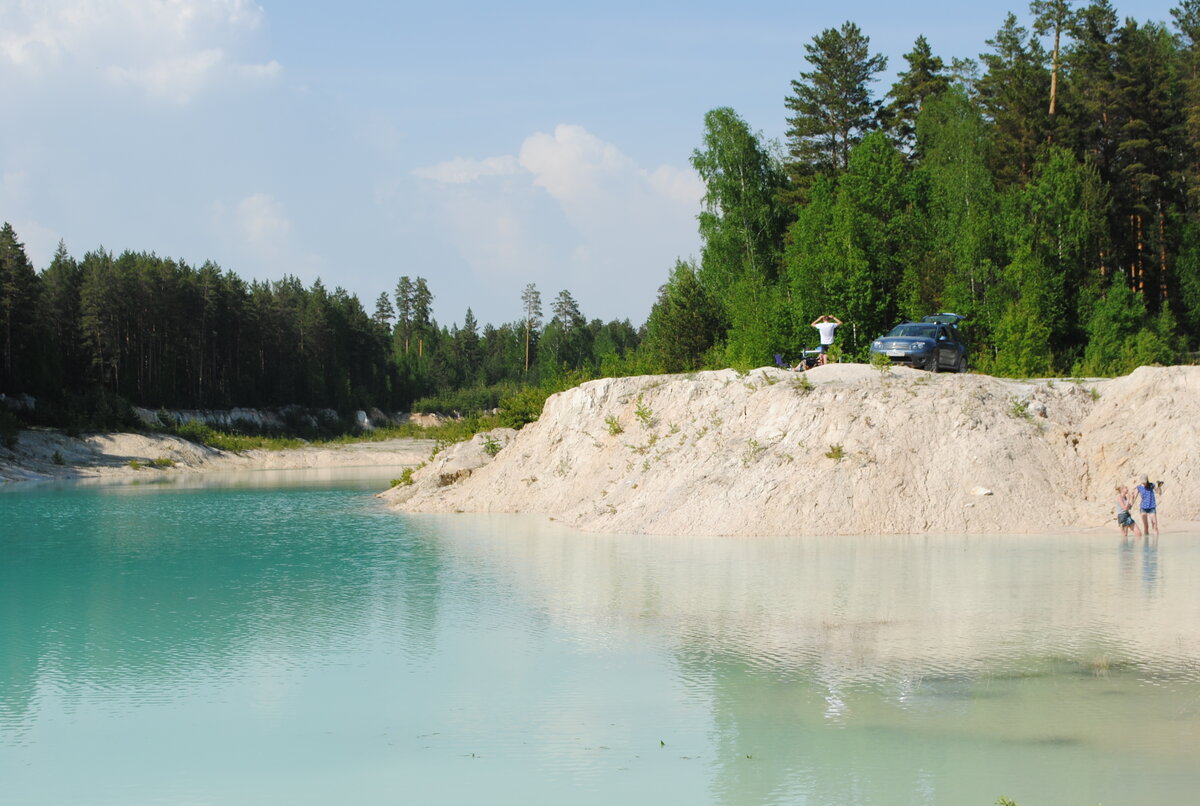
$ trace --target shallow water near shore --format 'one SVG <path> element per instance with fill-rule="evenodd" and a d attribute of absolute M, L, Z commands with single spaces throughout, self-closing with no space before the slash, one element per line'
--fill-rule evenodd
<path fill-rule="evenodd" d="M 398 471 L 175 476 L 154 484 L 49 484 L 0 492 L 0 804 L 390 804 L 395 803 L 992 804 L 1000 795 L 1034 804 L 1191 804 L 1200 786 L 1194 751 L 1200 740 L 1200 535 L 1172 534 L 1155 543 L 1100 536 L 716 539 L 583 535 L 537 518 L 397 515 L 372 496 Z"/>

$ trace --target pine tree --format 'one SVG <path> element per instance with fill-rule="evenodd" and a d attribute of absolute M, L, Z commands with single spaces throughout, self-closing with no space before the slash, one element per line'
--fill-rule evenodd
<path fill-rule="evenodd" d="M 1133 288 L 1146 295 L 1147 309 L 1153 314 L 1170 294 L 1170 259 L 1177 251 L 1178 235 L 1172 223 L 1186 194 L 1184 180 L 1187 155 L 1183 106 L 1183 87 L 1172 65 L 1176 43 L 1163 26 L 1151 23 L 1140 25 L 1131 19 L 1124 24 L 1116 39 L 1116 62 L 1114 70 L 1118 140 L 1114 156 L 1115 175 L 1119 180 L 1114 198 L 1114 234 L 1121 268 L 1128 272 Z"/>
<path fill-rule="evenodd" d="M 524 332 L 524 372 L 528 376 L 531 360 L 531 350 L 533 343 L 534 333 L 540 325 L 543 315 L 541 303 L 541 296 L 534 283 L 528 283 L 523 291 L 521 298 L 523 314 Z"/>
<path fill-rule="evenodd" d="M 987 71 L 979 82 L 980 103 L 995 127 L 993 171 L 1001 187 L 1029 180 L 1038 149 L 1046 141 L 1050 128 L 1044 100 L 1048 96 L 1050 77 L 1045 68 L 1045 53 L 1040 43 L 1020 24 L 1011 12 L 994 38 L 987 41 L 993 52 L 980 54 Z"/>
<path fill-rule="evenodd" d="M 1078 132 L 1078 142 L 1083 154 L 1089 157 L 1096 166 L 1102 182 L 1109 185 L 1113 179 L 1113 164 L 1117 139 L 1116 90 L 1115 82 L 1117 15 L 1108 0 L 1094 0 L 1091 4 L 1079 10 L 1075 17 L 1071 45 L 1064 56 L 1067 67 L 1066 82 L 1072 96 L 1076 99 L 1073 128 Z M 1107 260 L 1102 271 L 1108 271 Z"/>
<path fill-rule="evenodd" d="M 672 373 L 700 369 L 707 352 L 716 342 L 720 334 L 721 311 L 719 305 L 708 293 L 699 280 L 694 263 L 678 260 L 667 283 L 660 288 L 658 298 L 651 311 L 646 324 L 646 337 L 639 349 L 653 372 Z"/>
<path fill-rule="evenodd" d="M 1059 77 L 1061 62 L 1060 56 L 1062 36 L 1070 32 L 1076 25 L 1076 12 L 1072 11 L 1073 0 L 1031 0 L 1030 11 L 1034 18 L 1033 30 L 1039 35 L 1053 34 L 1053 44 L 1051 52 L 1051 78 L 1049 92 L 1048 113 L 1052 120 L 1057 113 Z"/>
<path fill-rule="evenodd" d="M 890 132 L 903 148 L 911 152 L 916 146 L 915 121 L 926 99 L 944 92 L 950 85 L 950 77 L 946 72 L 943 60 L 933 55 L 927 39 L 922 35 L 915 40 L 913 50 L 903 56 L 908 64 L 908 70 L 899 73 L 888 95 L 891 101 L 884 112 Z"/>
<path fill-rule="evenodd" d="M 34 379 L 36 363 L 32 354 L 36 344 L 36 307 L 39 291 L 38 278 L 12 226 L 6 222 L 0 229 L 0 389 L 12 392 L 24 392 Z"/>
<path fill-rule="evenodd" d="M 814 174 L 835 174 L 846 169 L 851 149 L 868 132 L 877 127 L 880 102 L 873 99 L 870 86 L 876 75 L 886 69 L 886 56 L 870 53 L 869 40 L 854 23 L 847 21 L 838 29 L 826 29 L 805 46 L 808 61 L 812 69 L 791 82 L 792 94 L 785 99 L 785 105 L 791 114 L 787 119 L 788 173 L 800 191 L 809 186 Z"/>

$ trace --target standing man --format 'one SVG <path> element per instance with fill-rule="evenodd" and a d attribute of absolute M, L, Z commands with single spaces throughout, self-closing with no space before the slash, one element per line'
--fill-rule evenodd
<path fill-rule="evenodd" d="M 822 365 L 828 363 L 828 349 L 833 343 L 836 329 L 842 325 L 842 321 L 833 315 L 823 315 L 810 324 L 819 331 L 820 338 L 818 364 Z"/>

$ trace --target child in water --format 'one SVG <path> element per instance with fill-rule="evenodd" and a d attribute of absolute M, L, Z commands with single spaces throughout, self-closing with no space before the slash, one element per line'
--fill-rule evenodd
<path fill-rule="evenodd" d="M 1149 537 L 1151 525 L 1153 528 L 1156 539 L 1159 533 L 1156 510 L 1156 489 L 1155 484 L 1151 483 L 1146 475 L 1141 475 L 1141 483 L 1135 488 L 1140 497 L 1140 507 L 1145 535 Z M 1161 495 L 1162 482 L 1159 481 L 1157 495 Z"/>
<path fill-rule="evenodd" d="M 1140 538 L 1142 533 L 1136 522 L 1129 513 L 1130 503 L 1128 486 L 1118 484 L 1115 489 L 1117 494 L 1116 501 L 1116 516 L 1117 522 L 1121 529 L 1122 537 L 1127 537 L 1129 529 L 1133 529 L 1136 536 Z"/>

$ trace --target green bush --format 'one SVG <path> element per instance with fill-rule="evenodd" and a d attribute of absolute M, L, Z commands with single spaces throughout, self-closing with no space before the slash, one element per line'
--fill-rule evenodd
<path fill-rule="evenodd" d="M 527 387 L 512 395 L 504 398 L 500 401 L 500 422 L 503 426 L 518 429 L 529 423 L 537 420 L 551 392 L 545 389 L 537 387 Z"/>
<path fill-rule="evenodd" d="M 463 415 L 480 414 L 500 407 L 503 396 L 516 392 L 516 388 L 508 383 L 487 387 L 475 387 L 450 391 L 417 399 L 412 406 L 412 412 L 445 414 L 458 413 Z"/>

